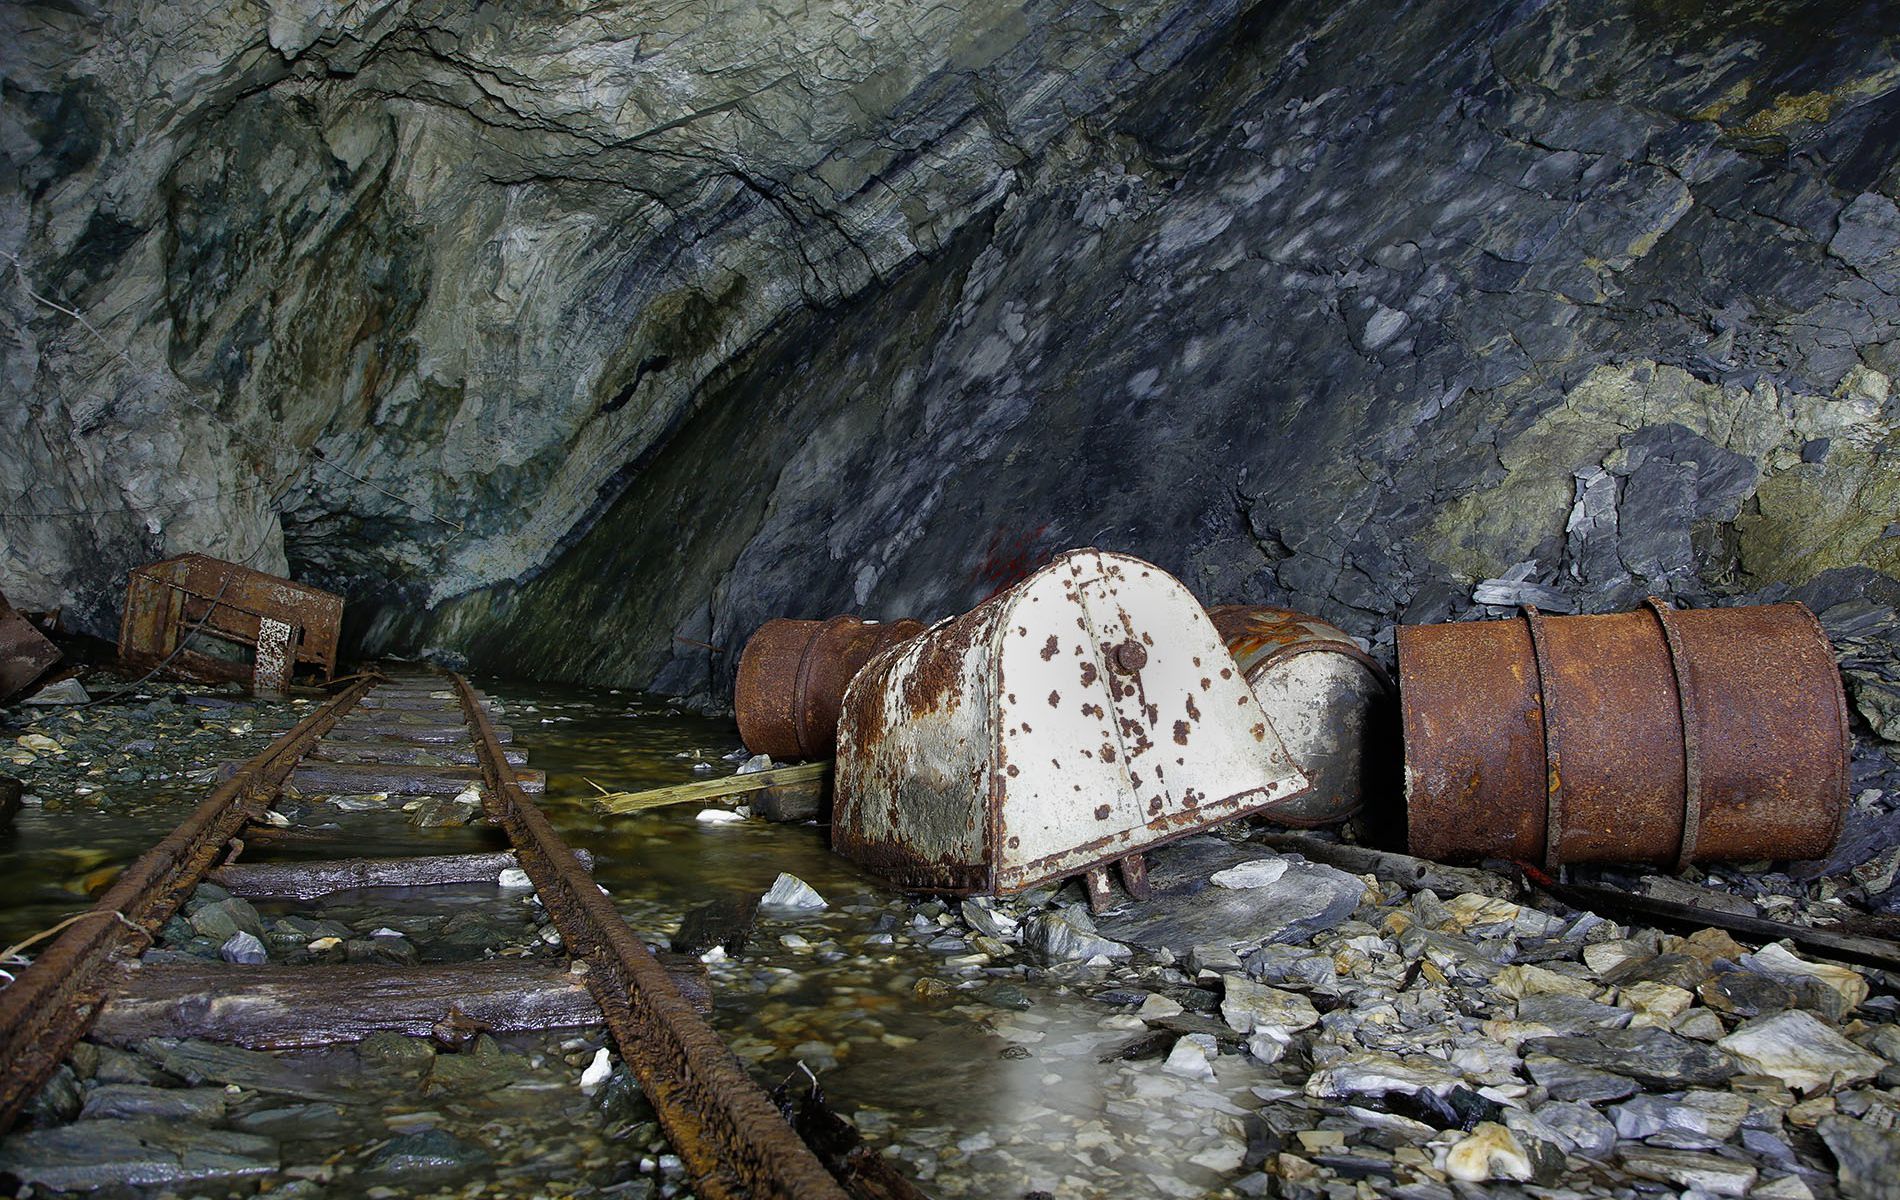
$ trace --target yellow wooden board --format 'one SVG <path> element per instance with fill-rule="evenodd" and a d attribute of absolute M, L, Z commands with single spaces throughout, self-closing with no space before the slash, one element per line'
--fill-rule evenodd
<path fill-rule="evenodd" d="M 586 781 L 603 794 L 594 799 L 595 807 L 606 813 L 623 814 L 692 801 L 706 801 L 739 795 L 775 786 L 822 780 L 831 773 L 832 760 L 816 762 L 635 792 L 609 792 L 590 780 Z"/>

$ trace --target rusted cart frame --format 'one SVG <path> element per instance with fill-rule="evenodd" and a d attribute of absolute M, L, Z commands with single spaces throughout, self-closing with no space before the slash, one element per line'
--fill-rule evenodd
<path fill-rule="evenodd" d="M 343 608 L 341 596 L 200 554 L 189 554 L 136 568 L 130 573 L 119 641 L 120 656 L 131 666 L 145 669 L 167 661 L 184 675 L 216 681 L 246 681 L 255 674 L 261 686 L 279 687 L 288 682 L 299 662 L 318 667 L 326 680 L 334 677 Z M 254 668 L 179 648 L 182 639 L 195 625 L 211 636 L 255 649 Z"/>
<path fill-rule="evenodd" d="M 103 993 L 102 971 L 118 954 L 142 952 L 247 822 L 262 816 L 290 771 L 311 745 L 381 679 L 370 676 L 357 682 L 298 723 L 216 788 L 181 824 L 128 868 L 92 908 L 71 924 L 0 995 L 0 1131 L 7 1128 L 90 1026 Z"/>
<path fill-rule="evenodd" d="M 452 677 L 480 753 L 488 814 L 503 827 L 571 955 L 587 963 L 586 980 L 626 1061 L 633 1069 L 691 1177 L 694 1194 L 713 1200 L 763 1200 L 768 1197 L 845 1199 L 846 1194 L 713 1031 L 679 994 L 658 962 L 627 926 L 545 817 L 518 787 L 487 715 L 467 681 L 456 674 Z"/>

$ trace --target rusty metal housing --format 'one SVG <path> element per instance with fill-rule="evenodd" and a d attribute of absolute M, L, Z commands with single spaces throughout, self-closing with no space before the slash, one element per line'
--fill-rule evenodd
<path fill-rule="evenodd" d="M 278 691 L 288 684 L 299 662 L 317 667 L 326 681 L 334 676 L 344 601 L 340 596 L 201 554 L 189 554 L 136 568 L 130 573 L 119 641 L 120 658 L 137 670 L 162 665 L 182 677 L 211 681 L 254 681 L 257 687 Z M 247 665 L 202 653 L 180 643 L 194 632 L 253 650 L 253 662 Z"/>
<path fill-rule="evenodd" d="M 1119 554 L 1077 549 L 963 616 L 946 621 L 871 660 L 848 687 L 839 730 L 832 840 L 836 850 L 907 888 L 963 894 L 1012 893 L 1046 880 L 1090 872 L 1092 889 L 1107 887 L 1101 868 L 1120 859 L 1131 891 L 1140 891 L 1142 849 L 1292 798 L 1307 787 L 1202 609 L 1180 583 L 1149 563 Z"/>
<path fill-rule="evenodd" d="M 1831 646 L 1812 613 L 1800 603 L 1679 611 L 1652 597 L 1641 610 L 1614 615 L 1549 618 L 1528 607 L 1519 619 L 1399 628 L 1398 645 L 1410 849 L 1427 858 L 1498 857 L 1544 864 L 1623 861 L 1674 865 L 1723 860 L 1818 858 L 1830 851 L 1847 809 L 1849 739 L 1845 698 Z"/>
<path fill-rule="evenodd" d="M 741 737 L 748 750 L 778 759 L 820 759 L 834 756 L 841 705 L 847 685 L 864 664 L 881 651 L 924 632 L 924 624 L 906 618 L 884 624 L 847 614 L 824 620 L 775 619 L 766 622 L 749 639 L 741 655 L 735 687 L 735 706 Z"/>
<path fill-rule="evenodd" d="M 1369 764 L 1393 694 L 1386 672 L 1342 629 L 1316 617 L 1281 607 L 1223 605 L 1210 607 L 1207 613 L 1295 764 L 1307 774 L 1313 786 L 1305 795 L 1266 810 L 1265 817 L 1290 826 L 1316 826 L 1344 821 L 1359 811 L 1364 802 Z"/>
<path fill-rule="evenodd" d="M 25 618 L 8 604 L 4 595 L 0 593 L 0 700 L 5 700 L 26 689 L 47 672 L 62 656 L 60 650 Z"/>

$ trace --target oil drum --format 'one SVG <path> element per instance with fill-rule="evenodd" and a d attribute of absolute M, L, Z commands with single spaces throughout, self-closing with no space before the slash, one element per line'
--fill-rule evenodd
<path fill-rule="evenodd" d="M 762 625 L 746 643 L 740 661 L 735 688 L 735 706 L 742 739 L 748 750 L 778 759 L 825 759 L 835 755 L 837 728 L 844 691 L 852 678 L 876 653 L 923 633 L 923 623 L 907 619 L 884 623 L 842 614 L 826 620 L 773 619 Z"/>
<path fill-rule="evenodd" d="M 1720 860 L 1811 859 L 1827 855 L 1839 833 L 1847 803 L 1849 743 L 1845 695 L 1831 646 L 1813 614 L 1799 603 L 1679 611 L 1652 597 L 1641 610 L 1600 616 L 1547 617 L 1530 607 L 1512 620 L 1400 627 L 1397 638 L 1410 850 L 1430 859 L 1497 857 L 1556 866 L 1599 860 L 1685 866 Z"/>

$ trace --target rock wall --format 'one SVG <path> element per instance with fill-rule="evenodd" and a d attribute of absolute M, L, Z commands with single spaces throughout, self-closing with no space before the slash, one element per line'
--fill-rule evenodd
<path fill-rule="evenodd" d="M 0 249 L 12 258 L 3 301 L 10 334 L 0 404 L 11 452 L 0 459 L 0 576 L 20 604 L 66 606 L 79 625 L 110 630 L 125 568 L 158 555 L 198 548 L 297 573 L 403 609 L 537 572 L 615 498 L 709 395 L 706 384 L 790 319 L 880 287 L 995 207 L 1051 142 L 1228 27 L 1234 3 L 864 3 L 816 6 L 791 15 L 749 4 L 539 6 L 388 0 L 169 0 L 136 4 L 10 6 L 0 13 L 8 54 L 0 144 L 10 185 L 0 200 Z"/>
<path fill-rule="evenodd" d="M 781 19 L 694 4 L 657 26 L 636 10 L 527 15 L 423 5 L 286 6 L 244 42 L 236 14 L 163 39 L 123 21 L 108 36 L 36 27 L 34 69 L 9 82 L 10 147 L 35 140 L 6 229 L 41 289 L 91 313 L 106 343 L 12 287 L 7 421 L 86 466 L 0 464 L 5 497 L 92 509 L 148 489 L 255 488 L 158 526 L 123 516 L 7 524 L 6 586 L 111 604 L 106 574 L 139 553 L 256 527 L 272 554 L 276 511 L 292 568 L 350 590 L 370 648 L 451 650 L 489 668 L 719 696 L 746 634 L 769 615 L 939 616 L 963 608 L 1060 548 L 1091 543 L 1152 558 L 1210 600 L 1291 601 L 1366 634 L 1527 597 L 1553 609 L 1618 607 L 1653 591 L 1697 602 L 1810 582 L 1841 566 L 1899 574 L 1900 217 L 1892 151 L 1900 120 L 1895 10 L 1862 4 L 1359 3 L 860 7 Z M 166 399 L 198 396 L 225 424 Z"/>

